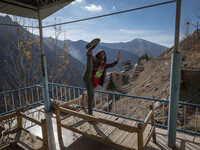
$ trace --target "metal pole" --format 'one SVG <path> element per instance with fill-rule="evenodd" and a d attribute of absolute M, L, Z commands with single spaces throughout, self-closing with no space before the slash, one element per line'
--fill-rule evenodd
<path fill-rule="evenodd" d="M 48 82 L 47 67 L 45 52 L 44 51 L 43 38 L 42 23 L 40 15 L 40 11 L 38 11 L 38 20 L 39 24 L 40 40 L 40 45 L 42 53 L 41 59 L 42 63 L 41 61 L 42 68 L 43 82 L 43 96 L 45 107 L 45 111 L 49 111 L 50 110 L 50 106 L 49 91 Z"/>
<path fill-rule="evenodd" d="M 176 146 L 176 133 L 177 123 L 178 105 L 180 88 L 180 84 L 181 66 L 181 53 L 179 53 L 178 48 L 179 41 L 180 25 L 180 20 L 181 4 L 181 0 L 176 0 L 176 15 L 175 34 L 175 38 L 174 49 L 174 53 L 172 54 L 171 65 L 171 74 L 170 79 L 171 77 L 170 84 L 170 100 L 169 105 L 168 124 L 168 137 L 167 142 L 168 146 L 172 148 Z"/>
<path fill-rule="evenodd" d="M 176 0 L 176 17 L 175 30 L 175 34 L 174 49 L 174 53 L 177 53 L 178 51 L 179 38 L 180 30 L 180 22 L 181 8 L 181 0 Z"/>

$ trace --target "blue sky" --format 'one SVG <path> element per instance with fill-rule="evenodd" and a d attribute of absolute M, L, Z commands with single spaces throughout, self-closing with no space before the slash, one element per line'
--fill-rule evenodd
<path fill-rule="evenodd" d="M 66 38 L 74 41 L 81 40 L 89 41 L 94 38 L 99 37 L 102 42 L 107 42 L 111 43 L 120 42 L 127 42 L 132 40 L 136 38 L 140 38 L 144 39 L 163 45 L 170 47 L 173 46 L 174 42 L 175 15 L 176 9 L 176 3 L 171 3 L 165 5 L 153 7 L 135 11 L 97 19 L 76 23 L 64 25 L 63 24 L 62 28 L 65 32 Z M 56 17 L 56 22 L 58 23 L 85 18 L 111 13 L 144 6 L 158 3 L 162 2 L 166 2 L 168 0 L 76 0 L 76 1 L 60 10 L 54 14 L 47 18 L 43 20 L 43 25 L 48 25 L 54 23 Z M 181 35 L 185 28 L 185 23 L 187 19 L 191 19 L 194 22 L 198 21 L 194 11 L 200 10 L 200 0 L 182 0 L 181 19 Z M 54 31 L 52 27 L 44 29 L 44 36 L 54 36 Z M 60 39 L 62 39 L 65 37 L 61 34 Z"/>

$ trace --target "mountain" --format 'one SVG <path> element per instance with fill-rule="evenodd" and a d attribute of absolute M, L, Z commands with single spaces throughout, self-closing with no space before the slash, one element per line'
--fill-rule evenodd
<path fill-rule="evenodd" d="M 163 53 L 163 54 L 156 58 L 152 58 L 148 60 L 142 60 L 130 70 L 126 72 L 130 77 L 129 83 L 123 86 L 122 92 L 131 95 L 160 99 L 169 100 L 170 88 L 171 57 L 175 47 L 171 47 Z M 199 32 L 195 31 L 192 35 L 186 38 L 179 43 L 179 50 L 182 54 L 181 67 L 181 83 L 180 90 L 179 101 L 189 102 L 190 103 L 199 104 L 200 94 L 200 51 Z M 131 98 L 125 97 L 119 100 L 115 103 L 116 108 L 121 108 L 122 103 L 124 108 L 128 108 L 124 110 L 122 115 L 128 116 L 135 118 L 144 118 L 147 113 L 148 113 L 147 109 L 150 104 L 155 104 L 155 114 L 156 122 L 167 125 L 168 117 L 168 106 L 170 105 L 165 105 L 161 102 L 147 101 Z M 195 107 L 187 107 L 187 113 L 186 117 L 187 125 L 185 125 L 194 131 L 196 118 Z M 178 126 L 183 128 L 184 124 L 183 119 L 185 110 L 182 105 L 178 110 Z M 121 113 L 121 109 L 118 109 L 118 112 L 115 110 L 117 113 Z M 129 101 L 129 104 L 124 102 Z M 142 69 L 136 67 L 141 67 L 142 65 Z M 112 108 L 113 113 L 114 112 L 114 108 Z M 167 116 L 164 119 L 163 116 Z"/>
<path fill-rule="evenodd" d="M 32 34 L 27 30 L 19 25 L 17 22 L 13 22 L 9 16 L 0 16 L 0 23 L 14 24 L 19 26 L 18 30 L 15 26 L 0 26 L 0 74 L 1 78 L 0 81 L 1 83 L 0 90 L 4 90 L 15 89 L 20 87 L 24 85 L 28 86 L 42 83 L 41 62 L 41 51 L 39 45 L 39 41 L 37 41 L 38 36 Z M 84 86 L 82 79 L 82 75 L 84 71 L 85 67 L 80 61 L 76 59 L 70 54 L 67 56 L 69 61 L 66 66 L 62 65 L 62 60 L 61 55 L 62 49 L 58 47 L 56 53 L 51 50 L 45 43 L 44 45 L 44 49 L 47 60 L 48 74 L 50 76 L 57 76 L 60 69 L 62 72 L 59 77 L 54 80 L 55 83 L 66 84 L 77 86 Z M 59 58 L 55 63 L 55 57 L 59 57 Z M 58 64 L 60 68 L 54 66 L 54 64 Z M 61 70 L 66 67 L 63 71 Z M 52 71 L 53 67 L 55 69 Z M 51 70 L 52 74 L 50 75 Z M 31 44 L 29 43 L 34 42 Z M 28 36 L 28 42 L 27 38 Z"/>
<path fill-rule="evenodd" d="M 129 52 L 138 56 L 139 58 L 142 54 L 143 55 L 146 53 L 150 56 L 154 58 L 155 58 L 163 53 L 167 48 L 167 47 L 160 45 L 157 44 L 152 42 L 146 41 L 148 40 L 141 39 L 137 38 L 139 39 L 135 39 L 129 42 L 112 43 L 100 43 L 101 46 L 103 46 L 115 49 L 121 49 L 125 51 Z"/>
<path fill-rule="evenodd" d="M 65 41 L 68 46 L 69 46 L 70 50 L 70 54 L 74 57 L 80 61 L 84 64 L 86 64 L 86 55 L 87 49 L 86 51 L 85 45 L 89 42 L 82 41 L 84 40 L 74 41 L 68 40 L 64 41 L 58 40 L 57 43 L 60 48 L 62 48 L 64 44 Z M 116 60 L 118 52 L 119 49 L 115 49 L 106 47 L 105 46 L 101 46 L 101 44 L 99 44 L 95 49 L 93 53 L 94 56 L 100 49 L 101 49 L 105 50 L 107 58 L 107 63 L 110 63 Z M 121 62 L 131 60 L 132 63 L 136 63 L 139 58 L 139 57 L 134 54 L 131 53 L 123 50 L 120 50 L 121 54 L 121 57 L 118 65 L 111 69 L 112 70 L 120 70 L 121 68 L 120 64 Z M 49 41 L 48 43 L 48 38 L 44 38 L 44 40 L 45 44 L 50 46 Z"/>

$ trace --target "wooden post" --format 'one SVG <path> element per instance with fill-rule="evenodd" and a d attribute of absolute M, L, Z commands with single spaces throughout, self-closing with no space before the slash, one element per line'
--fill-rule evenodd
<path fill-rule="evenodd" d="M 59 103 L 56 103 L 55 106 L 56 115 L 57 127 L 58 138 L 62 138 L 61 127 L 60 125 L 61 121 L 60 116 L 60 112 Z"/>
<path fill-rule="evenodd" d="M 86 95 L 84 94 L 82 94 L 82 109 L 85 109 L 86 99 Z"/>
<path fill-rule="evenodd" d="M 155 119 L 153 118 L 155 118 L 154 114 L 154 110 L 153 105 L 150 105 L 150 110 L 152 110 L 151 124 L 151 126 L 155 126 Z M 153 142 L 156 143 L 156 132 L 154 127 L 152 138 L 153 138 Z"/>
<path fill-rule="evenodd" d="M 16 110 L 17 120 L 18 128 L 21 129 L 22 127 L 22 119 L 20 111 L 20 108 L 17 108 Z"/>
<path fill-rule="evenodd" d="M 142 123 L 138 123 L 138 128 L 139 130 L 137 134 L 138 136 L 138 150 L 143 150 L 143 124 Z"/>
<path fill-rule="evenodd" d="M 47 128 L 46 119 L 41 119 L 42 127 L 42 131 L 43 141 L 43 145 L 45 149 L 46 150 L 48 150 L 49 149 L 48 144 L 48 139 Z"/>

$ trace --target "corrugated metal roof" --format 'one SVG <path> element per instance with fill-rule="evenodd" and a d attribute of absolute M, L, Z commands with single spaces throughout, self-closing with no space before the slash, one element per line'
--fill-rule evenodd
<path fill-rule="evenodd" d="M 0 3 L 0 12 L 3 13 L 19 16 L 24 17 L 35 19 L 38 19 L 38 12 L 40 9 L 41 19 L 43 19 L 49 16 L 57 11 L 62 8 L 74 1 L 75 0 L 1 0 Z"/>

